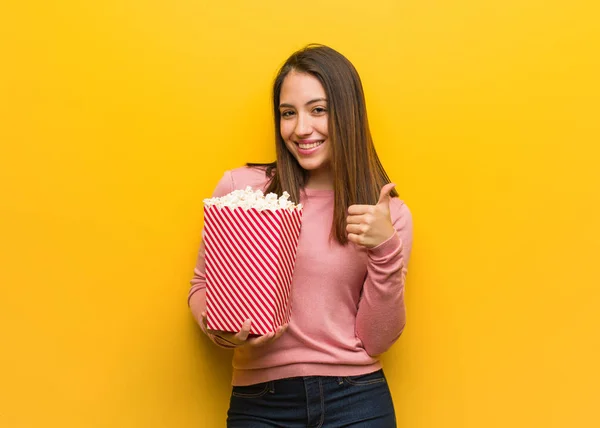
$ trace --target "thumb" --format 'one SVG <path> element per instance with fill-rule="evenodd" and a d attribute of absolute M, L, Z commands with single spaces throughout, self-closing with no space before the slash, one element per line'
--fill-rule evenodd
<path fill-rule="evenodd" d="M 251 319 L 247 319 L 243 324 L 240 331 L 235 336 L 237 340 L 244 342 L 248 338 L 251 328 Z"/>
<path fill-rule="evenodd" d="M 390 192 L 394 189 L 395 185 L 394 183 L 389 183 L 382 187 L 377 205 L 382 204 L 389 204 L 390 196 Z"/>

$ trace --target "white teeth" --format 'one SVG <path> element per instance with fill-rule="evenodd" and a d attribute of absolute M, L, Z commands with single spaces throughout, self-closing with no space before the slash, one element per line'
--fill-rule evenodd
<path fill-rule="evenodd" d="M 299 142 L 299 147 L 302 149 L 309 149 L 314 148 L 321 145 L 325 141 L 319 141 L 314 143 L 308 144 L 300 144 Z"/>

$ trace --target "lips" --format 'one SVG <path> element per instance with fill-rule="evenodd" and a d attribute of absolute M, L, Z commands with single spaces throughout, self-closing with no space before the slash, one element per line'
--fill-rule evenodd
<path fill-rule="evenodd" d="M 301 141 L 296 142 L 296 143 L 301 150 L 310 150 L 316 148 L 320 146 L 324 143 L 324 140 L 303 140 Z"/>

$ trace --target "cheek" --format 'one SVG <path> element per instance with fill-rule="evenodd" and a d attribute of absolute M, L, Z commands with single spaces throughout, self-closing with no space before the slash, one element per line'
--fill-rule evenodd
<path fill-rule="evenodd" d="M 292 127 L 291 127 L 289 122 L 287 121 L 281 121 L 280 124 L 280 132 L 283 139 L 287 141 L 287 140 L 290 136 L 292 131 Z"/>
<path fill-rule="evenodd" d="M 318 126 L 319 133 L 320 133 L 325 136 L 328 136 L 328 122 L 327 117 L 323 117 L 319 123 Z"/>

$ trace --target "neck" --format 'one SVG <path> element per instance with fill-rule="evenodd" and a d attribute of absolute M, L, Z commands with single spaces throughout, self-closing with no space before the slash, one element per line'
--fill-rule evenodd
<path fill-rule="evenodd" d="M 333 184 L 334 182 L 332 172 L 328 167 L 327 169 L 323 168 L 324 169 L 314 170 L 310 171 L 307 183 L 305 187 L 308 189 L 319 190 L 333 190 Z"/>

